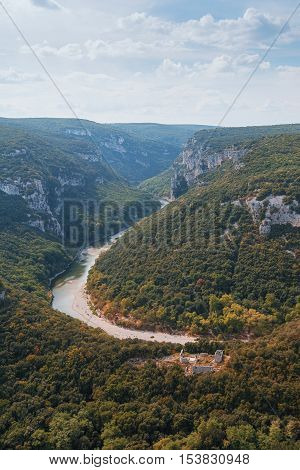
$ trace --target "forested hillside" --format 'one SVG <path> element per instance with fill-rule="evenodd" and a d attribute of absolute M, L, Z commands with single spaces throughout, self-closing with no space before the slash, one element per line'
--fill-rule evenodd
<path fill-rule="evenodd" d="M 280 328 L 269 337 L 248 345 L 227 344 L 226 352 L 231 355 L 231 361 L 223 372 L 215 375 L 186 377 L 179 365 L 166 369 L 158 368 L 151 358 L 163 356 L 171 352 L 170 347 L 135 341 L 118 341 L 53 311 L 46 300 L 34 294 L 11 288 L 4 307 L 0 308 L 1 327 L 0 384 L 0 449 L 256 449 L 299 449 L 299 423 L 297 417 L 298 384 L 296 367 L 299 324 L 294 321 Z M 138 367 L 127 361 L 141 358 L 150 362 Z M 198 350 L 206 350 L 215 345 L 202 342 Z"/>
<path fill-rule="evenodd" d="M 209 171 L 217 167 L 227 160 L 237 161 L 255 141 L 266 136 L 273 136 L 287 134 L 291 135 L 300 133 L 300 124 L 293 124 L 291 125 L 255 126 L 250 127 L 220 128 L 203 129 L 199 131 L 188 140 L 183 150 L 174 162 L 171 167 L 164 172 L 142 182 L 140 187 L 158 196 L 165 196 L 175 198 L 180 197 L 191 187 L 203 184 L 203 176 Z"/>
<path fill-rule="evenodd" d="M 252 148 L 238 169 L 231 161 L 206 176 L 205 186 L 187 195 L 128 232 L 125 245 L 118 243 L 99 263 L 89 279 L 94 301 L 108 305 L 107 313 L 110 317 L 120 306 L 127 321 L 169 329 L 183 329 L 202 334 L 201 339 L 186 346 L 187 352 L 211 352 L 223 348 L 229 360 L 220 373 L 186 376 L 183 369 L 176 365 L 169 367 L 159 366 L 156 360 L 182 349 L 173 345 L 127 340 L 120 341 L 52 309 L 49 280 L 69 264 L 77 250 L 62 247 L 56 231 L 55 217 L 60 227 L 59 200 L 65 196 L 99 200 L 122 200 L 124 205 L 149 200 L 147 194 L 134 190 L 119 178 L 89 144 L 64 137 L 47 138 L 43 132 L 1 126 L 0 146 L 0 449 L 299 449 L 298 391 L 297 360 L 299 329 L 299 307 L 297 303 L 296 260 L 298 240 L 294 222 L 299 215 L 298 206 L 299 137 L 284 137 L 264 140 Z M 238 341 L 244 334 L 248 342 Z M 112 223 L 118 222 L 113 213 Z"/>
<path fill-rule="evenodd" d="M 12 235 L 8 246 L 7 240 L 1 240 L 3 263 L 0 274 L 5 276 L 5 282 L 0 281 L 1 289 L 5 286 L 6 297 L 0 300 L 0 410 L 0 449 L 241 449 L 299 449 L 299 423 L 297 417 L 298 380 L 296 367 L 299 332 L 299 322 L 294 320 L 279 328 L 269 337 L 247 344 L 227 342 L 224 350 L 232 358 L 223 372 L 215 375 L 186 377 L 180 367 L 163 368 L 157 367 L 154 359 L 174 352 L 174 346 L 149 343 L 133 340 L 119 341 L 50 309 L 46 278 L 61 267 L 62 254 L 60 246 L 32 232 Z M 214 351 L 217 345 L 203 341 L 186 347 L 192 351 Z M 135 366 L 132 360 L 146 360 L 144 365 Z"/>
<path fill-rule="evenodd" d="M 229 160 L 214 171 L 206 173 L 203 186 L 190 192 L 155 215 L 140 223 L 126 235 L 123 242 L 119 243 L 99 259 L 89 279 L 89 287 L 94 303 L 109 318 L 121 324 L 142 328 L 154 328 L 189 331 L 194 334 L 217 335 L 246 334 L 261 334 L 294 315 L 296 300 L 299 293 L 299 266 L 298 262 L 300 214 L 299 201 L 300 136 L 280 136 L 271 138 L 265 138 L 251 146 L 248 153 L 237 163 Z"/>
<path fill-rule="evenodd" d="M 144 181 L 140 183 L 139 188 L 148 192 L 149 193 L 153 194 L 154 197 L 165 197 L 169 198 L 171 194 L 171 182 L 173 174 L 173 169 L 169 168 L 162 173 Z"/>
<path fill-rule="evenodd" d="M 137 136 L 144 139 L 155 141 L 159 141 L 163 143 L 177 146 L 179 148 L 183 147 L 189 139 L 197 132 L 203 129 L 208 129 L 212 126 L 192 125 L 170 125 L 151 123 L 122 123 L 120 124 L 112 124 L 112 126 Z"/>
<path fill-rule="evenodd" d="M 95 242 L 105 239 L 108 222 L 115 225 L 110 230 L 118 231 L 123 226 L 133 222 L 125 215 L 130 212 L 130 208 L 140 205 L 145 208 L 145 216 L 158 206 L 151 196 L 142 191 L 133 188 L 119 176 L 115 172 L 103 157 L 100 150 L 91 139 L 81 140 L 75 136 L 71 137 L 61 136 L 29 128 L 0 124 L 0 195 L 6 194 L 11 197 L 10 205 L 21 204 L 23 200 L 22 223 L 36 228 L 45 233 L 51 233 L 60 239 L 68 237 L 64 230 L 67 220 L 70 204 L 74 205 L 78 211 L 78 220 L 86 225 L 87 230 L 86 241 Z M 106 205 L 109 203 L 114 205 L 114 211 L 109 221 L 106 213 Z"/>
<path fill-rule="evenodd" d="M 56 139 L 58 146 L 62 143 L 72 151 L 77 148 L 84 154 L 90 155 L 96 152 L 104 158 L 115 171 L 119 175 L 131 183 L 138 183 L 145 179 L 155 176 L 169 167 L 181 151 L 184 144 L 202 126 L 167 126 L 156 124 L 149 125 L 145 124 L 100 124 L 90 121 L 83 120 L 80 122 L 74 119 L 8 119 L 0 118 L 0 124 L 10 128 L 29 132 L 32 134 L 36 133 L 48 140 Z"/>
<path fill-rule="evenodd" d="M 232 161 L 236 163 L 247 153 L 249 148 L 254 142 L 263 137 L 289 134 L 287 135 L 300 134 L 300 124 L 292 124 L 290 125 L 258 126 L 249 127 L 221 128 L 203 130 L 198 132 L 189 140 L 184 149 L 173 165 L 173 174 L 171 180 L 171 197 L 177 198 L 186 192 L 189 188 L 203 183 L 203 175 L 227 161 Z"/>

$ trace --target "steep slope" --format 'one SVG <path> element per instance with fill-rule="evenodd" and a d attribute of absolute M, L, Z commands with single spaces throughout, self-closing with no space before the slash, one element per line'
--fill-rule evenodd
<path fill-rule="evenodd" d="M 33 130 L 29 125 L 26 129 L 27 121 L 25 126 L 0 125 L 0 190 L 15 199 L 21 198 L 26 202 L 25 217 L 26 224 L 45 232 L 49 232 L 56 236 L 61 237 L 66 235 L 63 230 L 71 203 L 79 212 L 78 221 L 84 222 L 89 216 L 88 201 L 95 206 L 106 201 L 116 204 L 115 222 L 122 224 L 122 217 L 126 211 L 126 207 L 137 202 L 146 202 L 151 200 L 150 196 L 140 191 L 133 189 L 113 171 L 104 158 L 100 150 L 90 139 L 86 140 L 45 131 Z M 95 227 L 99 226 L 99 232 L 103 231 L 104 207 L 100 207 L 98 213 L 93 219 L 94 227 L 90 227 L 90 237 L 99 239 L 101 233 L 96 234 Z"/>
<path fill-rule="evenodd" d="M 296 367 L 299 332 L 299 321 L 294 321 L 280 328 L 270 336 L 250 344 L 226 344 L 226 352 L 232 358 L 222 373 L 203 376 L 186 377 L 179 366 L 157 368 L 155 359 L 168 355 L 175 350 L 167 345 L 134 341 L 118 341 L 52 310 L 46 299 L 46 290 L 38 283 L 34 291 L 29 292 L 14 285 L 8 285 L 5 303 L 0 300 L 0 338 L 1 342 L 0 363 L 0 449 L 55 449 L 59 450 L 96 449 L 299 449 L 298 410 L 298 380 Z M 215 351 L 216 344 L 203 341 L 198 345 L 192 344 L 193 351 Z M 32 256 L 32 268 L 44 273 L 45 265 L 41 257 Z"/>
<path fill-rule="evenodd" d="M 30 197 L 0 192 L 0 449 L 87 449 L 258 449 L 299 449 L 296 366 L 299 331 L 299 322 L 295 320 L 275 330 L 271 336 L 250 343 L 201 341 L 187 346 L 191 352 L 213 352 L 221 346 L 231 358 L 222 373 L 187 377 L 179 366 L 157 367 L 157 360 L 174 352 L 174 346 L 130 340 L 119 341 L 53 310 L 50 306 L 49 280 L 57 272 L 62 270 L 71 259 L 71 253 L 63 249 L 51 232 L 43 232 L 28 225 L 28 214 L 34 217 L 38 209 L 29 207 Z M 7 177 L 14 178 L 10 166 L 16 156 L 16 150 L 26 149 L 27 164 L 22 160 L 20 164 L 26 177 L 41 179 L 46 190 L 56 159 L 55 149 L 43 137 L 41 141 L 29 133 L 18 136 L 14 133 L 7 148 L 9 153 L 2 167 Z M 57 155 L 63 170 L 76 171 L 78 154 L 60 151 Z M 114 194 L 117 187 L 122 196 L 131 190 L 115 181 L 108 169 L 107 184 Z M 282 177 L 282 154 L 278 151 L 277 160 L 278 182 Z M 294 173 L 288 152 L 285 174 L 289 168 Z M 77 188 L 80 193 L 88 194 L 88 185 Z M 290 319 L 299 311 L 299 303 L 296 309 L 289 309 Z M 294 175 L 287 178 L 284 187 L 289 188 Z M 264 179 L 268 179 L 268 168 L 262 165 Z M 289 190 L 289 196 L 294 199 L 294 190 Z M 167 209 L 160 220 L 166 220 Z M 291 152 L 295 143 L 289 142 Z M 91 172 L 96 167 L 87 165 Z M 101 163 L 93 162 L 99 169 Z M 33 143 L 33 149 L 26 146 Z M 268 156 L 266 166 L 271 162 Z M 195 193 L 194 202 L 199 199 Z"/>
<path fill-rule="evenodd" d="M 233 161 L 238 165 L 240 160 L 246 153 L 251 143 L 263 137 L 285 134 L 300 134 L 300 124 L 293 125 L 259 126 L 235 128 L 218 128 L 200 131 L 193 136 L 188 142 L 181 154 L 175 161 L 172 169 L 171 188 L 171 197 L 176 198 L 185 193 L 191 187 L 202 183 L 202 177 L 205 173 L 229 160 Z"/>
<path fill-rule="evenodd" d="M 173 346 L 131 340 L 119 341 L 55 311 L 49 307 L 48 282 L 50 276 L 61 268 L 65 256 L 60 246 L 42 234 L 24 226 L 18 228 L 19 214 L 23 212 L 22 198 L 14 213 L 8 203 L 10 196 L 3 195 L 6 202 L 1 201 L 0 206 L 6 213 L 5 227 L 10 229 L 9 236 L 0 236 L 0 271 L 5 281 L 0 280 L 0 305 L 0 449 L 55 449 L 59 450 L 96 449 L 299 449 L 298 412 L 298 380 L 296 367 L 299 338 L 299 321 L 294 320 L 274 331 L 271 336 L 246 344 L 203 341 L 186 346 L 192 352 L 213 352 L 221 346 L 232 359 L 221 373 L 204 376 L 187 377 L 179 366 L 157 367 L 157 360 L 174 352 Z"/>
<path fill-rule="evenodd" d="M 94 152 L 96 147 L 103 157 L 116 172 L 128 181 L 134 184 L 158 174 L 170 166 L 181 151 L 184 143 L 197 130 L 197 126 L 168 126 L 154 125 L 153 129 L 143 125 L 121 125 L 99 124 L 89 121 L 82 120 L 81 123 L 74 119 L 5 119 L 1 118 L 0 124 L 33 132 L 37 131 L 49 139 L 55 137 L 67 144 L 85 147 L 89 146 Z"/>
<path fill-rule="evenodd" d="M 139 189 L 146 191 L 151 194 L 155 197 L 164 197 L 169 198 L 171 195 L 171 181 L 174 173 L 173 168 L 169 168 L 162 173 L 144 181 L 139 185 Z"/>
<path fill-rule="evenodd" d="M 300 136 L 280 136 L 264 139 L 251 145 L 237 165 L 230 159 L 216 169 L 203 175 L 203 187 L 192 191 L 159 213 L 140 223 L 126 235 L 125 239 L 100 258 L 89 279 L 89 288 L 94 302 L 107 317 L 124 324 L 140 328 L 174 329 L 207 334 L 257 333 L 284 319 L 293 307 L 299 294 L 297 255 L 299 251 L 300 201 L 299 190 Z"/>

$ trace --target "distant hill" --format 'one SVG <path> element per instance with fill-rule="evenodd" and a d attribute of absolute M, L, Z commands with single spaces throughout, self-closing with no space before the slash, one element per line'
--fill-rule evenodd
<path fill-rule="evenodd" d="M 98 153 L 91 141 L 72 134 L 46 134 L 42 131 L 6 126 L 2 123 L 0 127 L 0 306 L 0 448 L 8 450 L 135 450 L 240 450 L 248 462 L 244 449 L 300 449 L 296 363 L 298 359 L 300 302 L 295 306 L 299 241 L 296 228 L 290 223 L 298 213 L 300 137 L 266 138 L 251 147 L 239 162 L 229 161 L 202 176 L 202 188 L 193 189 L 159 213 L 130 230 L 123 248 L 119 242 L 100 262 L 89 279 L 94 301 L 106 303 L 108 316 L 119 313 L 143 327 L 147 322 L 161 328 L 186 329 L 202 336 L 185 346 L 187 354 L 213 353 L 218 349 L 224 350 L 226 361 L 218 373 L 188 376 L 179 364 L 169 363 L 162 360 L 176 352 L 178 358 L 181 345 L 142 341 L 135 339 L 119 340 L 51 308 L 50 279 L 72 261 L 75 252 L 64 248 L 48 226 L 50 216 L 59 219 L 59 199 L 66 194 L 85 199 L 140 201 L 148 196 L 127 185 Z"/>
<path fill-rule="evenodd" d="M 37 120 L 35 125 L 30 124 L 27 120 L 13 123 L 2 120 L 0 124 L 0 195 L 2 206 L 2 216 L 1 225 L 7 223 L 12 214 L 9 208 L 18 207 L 21 203 L 24 209 L 19 211 L 21 216 L 20 221 L 42 232 L 50 234 L 61 239 L 66 221 L 65 219 L 64 204 L 69 201 L 75 204 L 80 212 L 80 220 L 84 221 L 89 227 L 89 239 L 104 235 L 106 221 L 104 202 L 108 201 L 115 204 L 116 208 L 111 219 L 116 225 L 116 230 L 122 225 L 126 208 L 139 202 L 149 201 L 149 207 L 152 203 L 150 196 L 132 187 L 112 169 L 93 140 L 61 131 L 61 125 L 52 120 L 52 127 L 45 129 L 45 123 Z M 88 201 L 94 204 L 102 204 L 94 217 L 84 213 L 88 210 Z"/>
<path fill-rule="evenodd" d="M 203 129 L 208 129 L 213 126 L 197 125 L 171 125 L 152 123 L 134 123 L 124 124 L 113 124 L 112 126 L 132 134 L 144 139 L 152 140 L 156 141 L 160 141 L 166 144 L 174 145 L 178 147 L 182 147 L 193 134 Z"/>
<path fill-rule="evenodd" d="M 174 174 L 172 166 L 160 174 L 155 176 L 140 183 L 139 188 L 148 192 L 155 197 L 164 197 L 169 198 L 171 193 L 171 184 L 172 178 Z"/>
<path fill-rule="evenodd" d="M 84 120 L 80 122 L 74 119 L 10 119 L 0 118 L 0 124 L 11 126 L 41 133 L 46 137 L 52 136 L 68 139 L 79 146 L 87 142 L 93 141 L 103 157 L 117 173 L 131 183 L 135 184 L 152 177 L 167 169 L 180 153 L 184 144 L 202 126 L 172 125 L 168 126 L 157 124 L 98 124 L 94 122 Z"/>

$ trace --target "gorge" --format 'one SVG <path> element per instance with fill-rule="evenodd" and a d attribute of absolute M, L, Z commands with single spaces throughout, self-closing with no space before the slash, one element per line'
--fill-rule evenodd
<path fill-rule="evenodd" d="M 123 215 L 132 207 L 140 207 L 156 200 L 148 191 L 130 184 L 116 172 L 88 139 L 96 131 L 92 123 L 85 134 L 72 122 L 32 121 L 0 124 L 0 341 L 0 449 L 162 449 L 295 449 L 299 447 L 296 366 L 299 335 L 299 188 L 298 183 L 300 150 L 299 135 L 286 125 L 282 133 L 252 140 L 238 162 L 230 158 L 211 167 L 194 180 L 190 179 L 183 195 L 161 210 L 149 211 L 144 219 L 132 218 L 131 229 L 108 247 L 105 236 L 100 244 L 80 244 L 73 247 L 63 243 L 52 217 L 63 227 L 61 202 L 65 199 L 88 201 L 115 201 L 120 210 L 107 220 L 113 234 L 125 227 Z M 189 375 L 176 363 L 168 363 L 167 358 L 178 357 L 184 343 L 187 355 L 208 354 L 221 350 L 228 359 L 217 374 Z M 90 234 L 100 229 L 105 233 L 101 213 L 98 218 L 85 217 Z M 113 156 L 124 165 L 136 151 L 124 153 L 115 147 Z M 221 143 L 227 149 L 237 131 L 224 129 Z M 89 272 L 87 290 L 95 309 L 103 313 L 100 319 L 91 307 L 83 289 Z M 63 272 L 54 282 L 52 306 L 48 282 L 59 272 Z M 151 125 L 147 130 L 151 139 L 158 128 Z M 197 172 L 197 147 L 191 156 Z M 139 168 L 135 166 L 137 182 L 143 180 Z M 71 262 L 83 247 L 82 259 Z M 151 175 L 155 174 L 159 165 L 151 165 Z M 183 164 L 179 174 L 188 177 Z M 103 146 L 112 142 L 103 136 Z M 171 130 L 163 128 L 164 139 Z M 184 332 L 180 337 L 172 334 L 179 331 Z M 139 136 L 145 127 L 138 126 Z M 130 132 L 138 130 L 130 124 Z"/>

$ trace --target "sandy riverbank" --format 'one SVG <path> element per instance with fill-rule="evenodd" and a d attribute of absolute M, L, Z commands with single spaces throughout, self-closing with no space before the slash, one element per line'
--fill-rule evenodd
<path fill-rule="evenodd" d="M 194 340 L 192 337 L 181 335 L 175 335 L 159 332 L 132 330 L 120 327 L 110 322 L 103 317 L 99 317 L 92 313 L 89 303 L 88 297 L 85 291 L 85 287 L 83 285 L 75 296 L 72 307 L 78 314 L 77 318 L 94 328 L 100 328 L 111 336 L 120 339 L 139 339 L 147 341 L 168 342 L 183 345 Z"/>
<path fill-rule="evenodd" d="M 94 328 L 100 328 L 109 335 L 119 339 L 139 339 L 148 341 L 167 342 L 183 345 L 196 339 L 186 335 L 178 335 L 158 332 L 134 330 L 121 327 L 109 321 L 103 317 L 95 315 L 90 308 L 88 297 L 85 291 L 85 287 L 88 277 L 88 273 L 100 255 L 111 248 L 111 247 L 124 233 L 124 231 L 112 237 L 109 243 L 99 248 L 94 248 L 90 247 L 83 252 L 80 260 L 74 262 L 69 270 L 68 270 L 58 279 L 53 288 L 53 308 L 81 321 Z M 162 201 L 162 207 L 167 205 L 168 201 Z"/>

